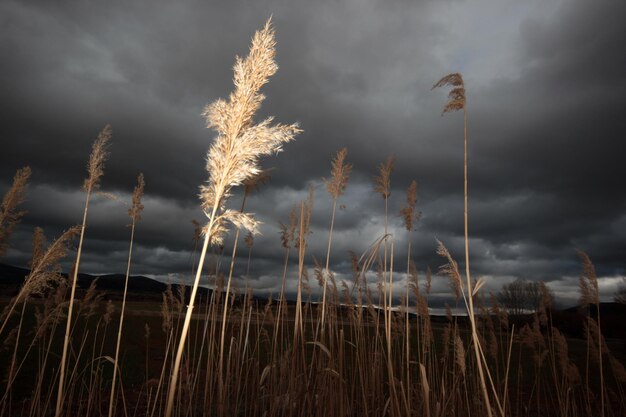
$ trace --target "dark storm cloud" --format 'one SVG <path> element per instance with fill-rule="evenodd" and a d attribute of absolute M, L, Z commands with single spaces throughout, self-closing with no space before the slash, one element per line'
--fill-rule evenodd
<path fill-rule="evenodd" d="M 136 271 L 166 280 L 168 272 L 183 280 L 189 275 L 193 249 L 191 219 L 204 220 L 197 201 L 198 185 L 205 179 L 204 158 L 213 135 L 199 115 L 204 105 L 231 92 L 231 68 L 235 54 L 245 55 L 251 34 L 272 14 L 277 31 L 279 71 L 264 90 L 267 99 L 259 116 L 274 115 L 279 122 L 299 122 L 305 131 L 284 152 L 262 163 L 276 168 L 269 183 L 246 204 L 265 223 L 254 244 L 250 285 L 260 292 L 275 292 L 279 288 L 284 254 L 278 238 L 278 222 L 287 222 L 291 208 L 307 197 L 307 185 L 316 185 L 309 253 L 321 260 L 325 254 L 332 205 L 320 179 L 329 175 L 330 157 L 344 145 L 355 168 L 335 224 L 331 265 L 345 280 L 350 278 L 348 250 L 361 254 L 383 232 L 383 199 L 373 193 L 371 182 L 377 167 L 391 153 L 396 155 L 389 212 L 398 260 L 406 257 L 407 235 L 397 214 L 404 203 L 404 191 L 412 179 L 418 180 L 421 220 L 413 237 L 413 253 L 421 273 L 429 265 L 435 270 L 443 261 L 435 255 L 437 237 L 456 255 L 463 254 L 462 185 L 462 114 L 440 115 L 447 91 L 430 91 L 432 84 L 444 74 L 461 70 L 466 81 L 469 121 L 470 229 L 474 276 L 487 276 L 489 290 L 518 277 L 548 280 L 564 299 L 576 298 L 564 288 L 580 271 L 574 248 L 588 250 L 603 278 L 605 298 L 616 276 L 623 275 L 626 249 L 626 196 L 623 191 L 626 120 L 622 115 L 626 93 L 626 58 L 623 52 L 625 3 L 607 1 L 564 1 L 391 2 L 277 1 L 265 2 L 222 1 L 150 2 L 3 2 L 0 6 L 0 91 L 3 116 L 0 191 L 5 191 L 16 168 L 29 164 L 34 169 L 26 217 L 14 237 L 7 261 L 26 264 L 32 227 L 40 224 L 52 237 L 81 219 L 84 196 L 80 189 L 91 144 L 106 122 L 113 125 L 113 144 L 101 186 L 127 202 L 138 172 L 146 174 L 146 208 L 137 235 Z M 93 204 L 83 267 L 94 272 L 119 272 L 124 266 L 128 230 L 125 204 L 98 197 Z M 240 245 L 235 275 L 245 275 L 247 250 Z M 449 292 L 444 279 L 438 295 L 441 306 Z M 231 203 L 239 208 L 239 195 Z"/>

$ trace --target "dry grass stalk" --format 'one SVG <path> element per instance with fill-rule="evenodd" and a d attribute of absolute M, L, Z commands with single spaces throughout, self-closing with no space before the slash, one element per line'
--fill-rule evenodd
<path fill-rule="evenodd" d="M 60 274 L 60 267 L 59 263 L 67 254 L 71 240 L 78 234 L 81 229 L 77 226 L 69 229 L 65 232 L 51 244 L 46 251 L 42 253 L 41 246 L 45 240 L 42 229 L 37 228 L 34 235 L 34 242 L 33 258 L 31 266 L 31 270 L 18 294 L 12 301 L 10 305 L 2 315 L 3 321 L 2 327 L 0 327 L 0 333 L 1 335 L 16 305 L 20 302 L 22 302 L 34 294 L 43 295 L 47 290 L 56 286 L 64 279 Z"/>
<path fill-rule="evenodd" d="M 596 307 L 596 316 L 597 324 L 588 316 L 589 329 L 596 330 L 597 351 L 595 356 L 597 356 L 600 378 L 601 417 L 605 415 L 605 391 L 604 382 L 603 359 L 603 355 L 606 349 L 606 344 L 602 335 L 601 329 L 600 302 L 598 281 L 594 265 L 588 255 L 584 252 L 579 250 L 577 253 L 581 260 L 583 268 L 583 272 L 580 278 L 580 283 L 581 297 L 580 301 L 581 305 L 587 306 L 594 303 Z"/>
<path fill-rule="evenodd" d="M 45 330 L 53 316 L 49 313 L 45 316 L 36 317 L 37 323 L 34 337 L 21 364 L 16 369 L 18 346 L 25 316 L 26 305 L 30 296 L 34 294 L 43 295 L 47 290 L 56 286 L 64 289 L 64 279 L 61 275 L 59 262 L 67 253 L 70 241 L 78 232 L 78 227 L 68 230 L 45 250 L 45 237 L 41 228 L 36 228 L 33 237 L 33 247 L 31 263 L 31 270 L 17 296 L 13 298 L 3 313 L 4 320 L 0 330 L 1 334 L 18 302 L 23 302 L 18 326 L 12 329 L 4 341 L 5 346 L 9 346 L 13 342 L 14 348 L 6 383 L 5 393 L 0 401 L 2 405 L 0 414 L 4 413 L 7 398 L 10 394 L 12 385 L 28 354 L 41 333 Z"/>
<path fill-rule="evenodd" d="M 26 212 L 17 210 L 17 207 L 25 201 L 26 188 L 31 174 L 31 168 L 27 166 L 23 168 L 18 169 L 13 179 L 12 185 L 8 191 L 4 195 L 0 209 L 0 258 L 2 258 L 8 247 L 8 240 L 14 229 Z"/>
<path fill-rule="evenodd" d="M 60 417 L 63 410 L 65 381 L 66 364 L 71 328 L 76 285 L 79 268 L 85 229 L 90 197 L 93 192 L 99 188 L 101 176 L 103 175 L 104 163 L 108 157 L 108 144 L 111 137 L 111 128 L 108 124 L 99 134 L 92 147 L 92 150 L 87 167 L 88 177 L 84 182 L 83 189 L 87 193 L 79 242 L 77 250 L 77 255 L 73 270 L 72 284 L 71 288 L 67 318 L 66 329 L 60 367 L 59 380 L 55 413 L 55 417 Z"/>
<path fill-rule="evenodd" d="M 307 237 L 310 232 L 310 223 L 313 204 L 314 189 L 310 186 L 307 201 L 301 203 L 299 221 L 298 232 L 295 245 L 298 250 L 298 283 L 296 305 L 296 314 L 294 322 L 294 333 L 293 342 L 294 350 L 298 346 L 298 342 L 304 332 L 303 324 L 302 299 L 302 290 L 308 291 L 308 275 L 304 263 L 304 259 L 307 246 Z"/>
<path fill-rule="evenodd" d="M 468 312 L 472 326 L 472 331 L 474 351 L 480 378 L 481 387 L 482 389 L 488 416 L 492 417 L 491 402 L 487 390 L 484 374 L 483 364 L 481 360 L 480 348 L 476 326 L 474 309 L 473 304 L 473 295 L 474 295 L 470 273 L 469 258 L 468 214 L 468 188 L 467 135 L 467 106 L 464 82 L 461 73 L 451 73 L 441 78 L 438 82 L 433 85 L 432 89 L 447 86 L 451 86 L 452 88 L 448 96 L 449 100 L 444 106 L 442 114 L 463 109 L 464 123 L 464 224 L 466 281 L 467 285 L 468 295 L 466 302 L 468 308 Z"/>
<path fill-rule="evenodd" d="M 300 131 L 297 125 L 272 124 L 271 116 L 255 125 L 253 118 L 265 97 L 260 92 L 261 88 L 278 69 L 275 60 L 275 38 L 271 20 L 268 20 L 264 28 L 253 36 L 249 56 L 244 59 L 238 57 L 234 66 L 234 82 L 235 88 L 228 101 L 219 99 L 205 108 L 203 113 L 207 121 L 207 127 L 216 129 L 218 136 L 209 149 L 206 167 L 209 174 L 208 183 L 201 187 L 202 207 L 208 218 L 208 223 L 204 230 L 205 238 L 196 274 L 172 372 L 165 415 L 168 417 L 172 414 L 178 380 L 178 375 L 203 264 L 209 243 L 220 244 L 226 229 L 226 223 L 230 222 L 241 228 L 256 232 L 258 223 L 248 214 L 226 209 L 226 201 L 230 197 L 232 187 L 240 185 L 247 179 L 259 173 L 258 161 L 261 156 L 279 152 L 285 142 L 291 141 Z"/>
<path fill-rule="evenodd" d="M 411 278 L 414 273 L 415 276 L 414 283 L 419 297 L 419 293 L 417 273 L 416 268 L 411 259 L 412 234 L 414 227 L 414 222 L 419 219 L 419 213 L 416 213 L 415 209 L 417 201 L 417 183 L 414 179 L 406 190 L 406 199 L 407 205 L 400 212 L 404 221 L 405 227 L 408 233 L 407 244 L 407 277 Z M 408 356 L 409 348 L 408 336 L 409 320 L 408 311 L 406 316 L 407 336 L 406 348 Z M 409 359 L 407 355 L 407 385 L 410 381 L 409 374 Z M 407 292 L 407 308 L 408 306 L 408 290 Z M 410 400 L 410 390 L 409 392 L 409 402 Z"/>
<path fill-rule="evenodd" d="M 323 288 L 321 316 L 320 324 L 323 333 L 325 330 L 324 326 L 325 322 L 326 302 L 328 281 L 329 267 L 332 239 L 337 203 L 338 198 L 343 194 L 348 182 L 350 173 L 353 166 L 345 161 L 347 154 L 347 148 L 345 147 L 338 151 L 331 163 L 331 178 L 325 181 L 327 190 L 332 198 L 332 211 L 327 250 L 325 267 L 323 273 L 323 281 L 322 288 Z"/>
<path fill-rule="evenodd" d="M 131 221 L 131 231 L 126 273 L 122 303 L 117 338 L 115 354 L 113 366 L 113 373 L 109 404 L 109 409 L 108 416 L 111 417 L 114 415 L 115 406 L 114 401 L 116 394 L 116 390 L 117 374 L 119 366 L 119 352 L 121 343 L 128 285 L 131 263 L 134 238 L 136 224 L 141 218 L 141 213 L 144 208 L 142 201 L 145 185 L 144 177 L 141 172 L 137 179 L 137 184 L 134 189 L 132 197 L 132 203 L 128 211 Z"/>
<path fill-rule="evenodd" d="M 254 243 L 254 237 L 252 233 L 248 232 L 244 239 L 244 243 L 246 247 L 248 250 L 248 257 L 246 271 L 246 278 L 249 278 L 249 274 L 251 261 L 251 256 L 252 250 Z"/>

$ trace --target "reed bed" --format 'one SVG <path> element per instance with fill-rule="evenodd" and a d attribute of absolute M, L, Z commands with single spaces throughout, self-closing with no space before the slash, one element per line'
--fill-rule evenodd
<path fill-rule="evenodd" d="M 438 317 L 430 316 L 431 270 L 420 273 L 412 257 L 411 240 L 421 213 L 417 209 L 417 181 L 407 188 L 406 203 L 400 214 L 408 235 L 407 259 L 394 263 L 394 237 L 387 231 L 394 157 L 379 166 L 373 190 L 384 198 L 384 228 L 364 254 L 352 254 L 352 279 L 338 280 L 331 267 L 332 239 L 337 205 L 347 185 L 352 167 L 347 161 L 347 149 L 340 149 L 331 161 L 331 176 L 325 181 L 332 209 L 324 263 L 313 262 L 308 246 L 313 199 L 313 189 L 281 225 L 280 243 L 284 250 L 284 267 L 277 298 L 259 299 L 247 288 L 237 288 L 232 282 L 239 230 L 248 229 L 244 242 L 247 252 L 246 279 L 254 278 L 253 257 L 257 221 L 245 212 L 247 197 L 269 178 L 257 165 L 260 156 L 275 153 L 301 131 L 297 125 L 274 124 L 272 117 L 256 124 L 253 117 L 264 99 L 260 89 L 276 71 L 274 30 L 270 21 L 253 37 L 249 56 L 235 61 L 234 91 L 227 100 L 219 100 L 206 107 L 207 126 L 218 131 L 207 157 L 208 182 L 200 188 L 207 224 L 195 221 L 193 287 L 168 286 L 159 305 L 126 303 L 134 239 L 141 239 L 140 219 L 144 181 L 141 174 L 127 212 L 131 218 L 130 243 L 122 302 L 106 301 L 94 282 L 87 290 L 76 287 L 90 198 L 100 184 L 111 130 L 106 126 L 94 144 L 84 188 L 86 196 L 82 226 L 74 226 L 48 245 L 42 229 L 34 231 L 31 270 L 18 293 L 7 302 L 0 319 L 3 345 L 0 358 L 4 371 L 0 387 L 0 416 L 292 416 L 626 416 L 626 371 L 612 342 L 603 337 L 597 276 L 590 258 L 581 251 L 580 308 L 585 321 L 582 337 L 567 336 L 554 323 L 549 290 L 542 284 L 542 300 L 536 313 L 514 318 L 470 276 L 467 196 L 467 129 L 464 136 L 465 170 L 465 258 L 461 268 L 442 241 L 437 248 L 443 263 L 438 275 L 451 281 L 451 293 L 465 308 L 467 315 Z M 17 173 L 0 211 L 0 257 L 22 212 L 18 210 L 31 172 L 26 168 Z M 434 86 L 453 86 L 443 112 L 463 110 L 467 122 L 464 82 L 460 74 L 449 74 Z M 74 267 L 69 276 L 63 276 L 59 265 L 78 237 Z M 235 245 L 227 251 L 218 249 L 229 223 L 235 225 Z M 243 201 L 240 210 L 229 209 L 226 201 L 243 185 Z M 287 279 L 297 281 L 297 298 L 289 302 L 285 295 Z M 309 275 L 315 276 L 321 297 L 317 302 Z M 393 280 L 401 271 L 408 276 L 402 288 Z M 199 294 L 200 281 L 208 282 L 211 291 Z M 289 264 L 297 263 L 297 276 L 289 276 Z"/>

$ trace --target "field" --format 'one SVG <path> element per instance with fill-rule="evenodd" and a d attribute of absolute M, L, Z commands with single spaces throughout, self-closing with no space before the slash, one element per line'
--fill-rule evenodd
<path fill-rule="evenodd" d="M 303 304 L 302 340 L 293 348 L 295 304 L 283 305 L 283 318 L 276 317 L 280 306 L 275 300 L 270 304 L 238 297 L 231 306 L 227 322 L 224 373 L 224 386 L 220 389 L 219 371 L 220 313 L 223 308 L 223 299 L 207 303 L 203 297 L 191 322 L 192 333 L 182 368 L 182 378 L 175 413 L 182 415 L 263 415 L 382 415 L 391 414 L 393 394 L 389 383 L 390 359 L 401 413 L 441 415 L 477 415 L 485 405 L 471 393 L 480 390 L 472 362 L 465 352 L 472 337 L 467 317 L 416 316 L 396 312 L 389 317 L 372 309 L 342 306 L 330 302 L 327 334 L 315 336 L 320 310 L 318 304 Z M 590 415 L 597 406 L 598 369 L 583 334 L 565 337 L 555 328 L 541 324 L 539 315 L 517 317 L 495 316 L 491 310 L 479 318 L 482 339 L 487 347 L 486 359 L 496 392 L 509 415 Z M 165 390 L 173 359 L 171 344 L 184 318 L 184 294 L 167 292 L 162 306 L 153 301 L 130 301 L 126 304 L 125 329 L 120 358 L 121 379 L 115 415 L 163 415 L 166 398 Z M 108 301 L 91 298 L 86 306 L 81 305 L 73 333 L 72 369 L 68 392 L 67 415 L 104 415 L 108 413 L 112 360 L 119 321 L 119 305 L 107 314 Z M 4 401 L 4 415 L 48 415 L 58 373 L 58 359 L 62 352 L 62 335 L 58 330 L 53 338 L 54 326 L 40 335 L 42 324 L 35 319 L 47 308 L 45 300 L 31 299 L 24 312 L 22 340 L 16 354 L 18 369 L 13 372 L 16 376 Z M 608 366 L 606 379 L 607 415 L 619 415 L 624 409 L 623 382 L 613 366 Z M 606 339 L 606 357 L 613 362 L 624 355 L 624 339 Z M 387 358 L 385 323 L 390 318 L 392 356 Z M 11 363 L 13 350 L 5 348 L 0 359 L 5 364 Z M 569 408 L 561 410 L 562 400 Z M 546 311 L 549 320 L 553 312 Z"/>
<path fill-rule="evenodd" d="M 335 213 L 352 171 L 344 147 L 333 158 L 326 186 L 333 209 L 324 261 L 314 263 L 307 251 L 313 197 L 296 206 L 280 232 L 285 261 L 280 293 L 273 299 L 257 298 L 250 289 L 233 286 L 233 265 L 241 232 L 250 255 L 257 222 L 245 209 L 246 197 L 267 181 L 267 172 L 258 168 L 259 157 L 276 153 L 301 132 L 298 124 L 274 124 L 272 117 L 255 124 L 254 117 L 265 97 L 259 91 L 276 71 L 274 31 L 270 20 L 253 38 L 249 56 L 236 61 L 234 72 L 235 89 L 227 100 L 216 100 L 202 113 L 218 134 L 207 155 L 208 181 L 201 188 L 201 204 L 208 222 L 197 226 L 195 278 L 191 286 L 169 286 L 148 301 L 128 292 L 136 225 L 141 220 L 144 179 L 140 174 L 129 208 L 130 244 L 127 273 L 119 278 L 119 291 L 104 293 L 93 279 L 88 287 L 78 285 L 82 246 L 87 229 L 90 199 L 99 189 L 112 133 L 108 125 L 100 132 L 89 158 L 83 221 L 47 245 L 42 228 L 33 234 L 33 256 L 24 281 L 2 300 L 0 331 L 3 341 L 0 416 L 387 416 L 626 416 L 624 339 L 604 337 L 603 332 L 614 337 L 616 316 L 607 317 L 600 299 L 596 273 L 591 259 L 581 251 L 580 308 L 567 314 L 553 310 L 551 293 L 545 284 L 539 284 L 539 303 L 524 315 L 511 315 L 498 298 L 482 290 L 484 279 L 472 280 L 469 254 L 467 164 L 467 138 L 464 134 L 464 258 L 460 265 L 441 241 L 437 250 L 444 265 L 437 273 L 447 278 L 461 315 L 432 316 L 429 307 L 431 272 L 419 277 L 411 256 L 411 235 L 418 220 L 415 181 L 408 189 L 402 215 L 409 239 L 408 258 L 398 260 L 394 253 L 394 238 L 387 229 L 393 157 L 380 164 L 374 187 L 385 203 L 385 228 L 366 253 L 352 256 L 352 280 L 338 282 L 330 267 Z M 16 209 L 23 200 L 30 169 L 20 169 L 2 203 L 0 257 L 22 212 Z M 461 73 L 446 74 L 433 88 L 451 88 L 443 112 L 462 111 L 467 123 L 465 88 Z M 235 247 L 219 252 L 228 225 L 234 226 Z M 240 209 L 229 208 L 228 201 L 238 186 L 242 186 L 244 199 Z M 60 262 L 72 253 L 76 244 L 74 268 L 61 275 Z M 297 282 L 296 300 L 286 300 L 286 281 Z M 396 276 L 401 272 L 409 276 L 408 285 L 399 287 Z M 287 276 L 288 265 L 298 263 L 297 276 Z M 311 288 L 319 284 L 319 301 Z"/>

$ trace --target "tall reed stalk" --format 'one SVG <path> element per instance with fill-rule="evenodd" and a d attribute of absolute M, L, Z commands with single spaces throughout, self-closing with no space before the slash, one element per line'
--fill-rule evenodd
<path fill-rule="evenodd" d="M 207 127 L 217 129 L 218 135 L 207 155 L 207 169 L 209 176 L 208 184 L 201 187 L 202 207 L 208 218 L 208 223 L 204 229 L 204 241 L 173 366 L 169 388 L 165 416 L 170 417 L 173 410 L 181 361 L 187 337 L 197 291 L 207 250 L 210 244 L 220 243 L 226 231 L 226 225 L 229 221 L 239 228 L 243 228 L 255 233 L 257 229 L 257 222 L 247 214 L 227 209 L 226 203 L 231 194 L 231 189 L 261 171 L 257 166 L 258 160 L 261 156 L 279 152 L 282 148 L 282 144 L 292 140 L 300 131 L 297 125 L 272 124 L 271 117 L 255 125 L 253 118 L 264 98 L 259 90 L 278 69 L 274 60 L 275 52 L 275 42 L 274 31 L 270 18 L 262 30 L 255 33 L 251 44 L 249 56 L 245 59 L 237 58 L 234 68 L 234 81 L 235 89 L 228 101 L 218 100 L 205 108 L 204 115 L 207 121 Z"/>
<path fill-rule="evenodd" d="M 240 228 L 237 227 L 234 240 L 227 283 L 224 306 L 223 310 L 220 343 L 218 370 L 220 377 L 223 375 L 224 357 L 224 348 L 229 300 L 232 280 L 240 233 Z M 263 184 L 269 180 L 269 170 L 261 170 L 243 181 L 244 190 L 240 213 L 244 213 L 246 201 L 250 194 Z M 223 396 L 225 382 L 221 378 L 218 385 L 219 391 L 220 405 L 225 403 Z M 253 239 L 253 233 L 249 230 L 250 239 Z"/>
<path fill-rule="evenodd" d="M 144 207 L 141 201 L 144 191 L 145 184 L 143 174 L 140 174 L 137 179 L 137 183 L 132 196 L 132 204 L 128 211 L 131 221 L 131 231 L 129 249 L 123 296 L 117 338 L 113 368 L 113 373 L 110 397 L 109 406 L 109 411 L 108 416 L 112 417 L 114 413 L 114 404 L 117 372 L 119 367 L 119 351 L 121 343 L 128 284 L 130 272 L 133 246 L 136 223 L 141 219 L 141 213 Z"/>
<path fill-rule="evenodd" d="M 594 266 L 588 255 L 582 251 L 577 251 L 582 263 L 584 269 L 579 281 L 581 293 L 581 304 L 588 309 L 590 305 L 595 305 L 596 309 L 596 318 L 597 326 L 597 335 L 592 335 L 597 337 L 597 351 L 600 380 L 600 390 L 601 416 L 604 417 L 605 413 L 605 395 L 603 361 L 603 350 L 607 348 L 603 346 L 602 339 L 600 312 L 600 302 L 598 281 Z M 591 322 L 591 318 L 587 316 L 587 328 L 592 327 Z M 587 338 L 589 341 L 589 334 Z"/>
<path fill-rule="evenodd" d="M 325 268 L 323 272 L 323 291 L 321 317 L 320 323 L 322 332 L 324 332 L 326 297 L 328 282 L 329 267 L 332 238 L 338 198 L 343 194 L 347 185 L 352 168 L 351 164 L 344 162 L 347 155 L 347 148 L 342 148 L 335 156 L 331 165 L 331 178 L 325 181 L 327 190 L 331 196 L 332 200 L 332 213 L 328 241 Z"/>
<path fill-rule="evenodd" d="M 441 78 L 432 88 L 437 88 L 447 86 L 452 87 L 448 95 L 448 101 L 442 110 L 442 114 L 463 109 L 464 131 L 464 232 L 465 254 L 465 266 L 466 286 L 468 293 L 467 299 L 468 313 L 470 320 L 472 332 L 472 339 L 477 368 L 479 373 L 482 393 L 484 398 L 488 416 L 492 417 L 491 401 L 486 387 L 483 363 L 481 359 L 480 349 L 481 349 L 478 336 L 473 301 L 473 297 L 477 288 L 473 288 L 470 274 L 469 255 L 468 218 L 468 172 L 467 149 L 467 109 L 466 94 L 463 79 L 461 73 L 451 73 Z"/>
<path fill-rule="evenodd" d="M 111 137 L 111 128 L 108 124 L 100 133 L 93 145 L 92 150 L 87 168 L 88 173 L 88 177 L 84 182 L 83 189 L 86 193 L 86 197 L 84 210 L 76 259 L 73 269 L 72 283 L 66 322 L 66 328 L 60 366 L 59 379 L 55 412 L 55 417 L 60 417 L 63 409 L 66 365 L 68 350 L 69 346 L 72 322 L 72 317 L 77 280 L 83 243 L 90 198 L 93 192 L 99 188 L 101 178 L 103 174 L 104 163 L 108 157 L 109 154 L 107 150 L 108 144 Z"/>

